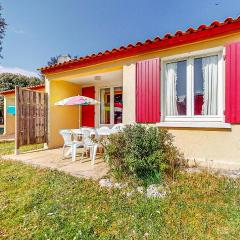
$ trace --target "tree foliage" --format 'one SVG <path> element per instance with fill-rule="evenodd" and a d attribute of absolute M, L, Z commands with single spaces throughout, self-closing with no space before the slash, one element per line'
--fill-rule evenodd
<path fill-rule="evenodd" d="M 44 83 L 44 80 L 42 78 L 34 77 L 29 77 L 22 75 L 18 74 L 6 73 L 1 73 L 0 76 L 0 91 L 10 90 L 15 88 L 15 86 L 25 87 L 28 86 L 42 84 Z"/>
<path fill-rule="evenodd" d="M 7 24 L 6 24 L 5 20 L 2 16 L 2 7 L 0 4 L 0 58 L 2 58 L 1 51 L 2 53 L 2 41 L 5 35 L 5 32 Z"/>
<path fill-rule="evenodd" d="M 32 77 L 28 77 L 23 75 L 10 73 L 1 73 L 0 76 L 0 91 L 4 91 L 14 89 L 16 85 L 17 86 L 24 87 L 41 84 L 45 83 L 43 78 Z M 0 96 L 0 109 L 4 108 L 3 107 L 3 96 Z"/>
<path fill-rule="evenodd" d="M 165 173 L 169 174 L 173 177 L 175 172 L 186 163 L 183 156 L 173 144 L 173 136 L 165 130 L 155 127 L 150 127 L 138 124 L 134 125 L 127 125 L 122 132 L 109 136 L 108 140 L 108 144 L 104 145 L 105 149 L 105 158 L 108 162 L 113 173 L 123 178 L 125 175 L 134 176 L 147 182 L 152 182 L 160 180 Z"/>

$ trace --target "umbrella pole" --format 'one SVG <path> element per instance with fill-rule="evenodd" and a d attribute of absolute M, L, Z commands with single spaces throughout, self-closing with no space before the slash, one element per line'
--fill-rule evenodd
<path fill-rule="evenodd" d="M 79 125 L 79 129 L 80 127 L 80 104 L 78 107 L 78 116 L 79 120 L 78 118 Z"/>

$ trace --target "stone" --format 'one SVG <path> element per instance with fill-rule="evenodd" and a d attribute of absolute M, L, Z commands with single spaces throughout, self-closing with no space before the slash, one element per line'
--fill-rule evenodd
<path fill-rule="evenodd" d="M 144 192 L 144 188 L 140 186 L 138 186 L 136 190 L 137 192 L 143 194 Z"/>
<path fill-rule="evenodd" d="M 101 179 L 99 180 L 99 184 L 101 187 L 105 187 L 109 188 L 113 187 L 113 182 L 109 179 Z"/>
<path fill-rule="evenodd" d="M 222 175 L 229 178 L 233 179 L 237 179 L 240 178 L 240 171 L 238 170 L 239 171 L 235 170 L 231 170 L 233 171 L 230 170 L 228 171 L 224 171 L 221 173 L 220 171 L 220 175 Z"/>
<path fill-rule="evenodd" d="M 187 168 L 184 170 L 188 173 L 198 173 L 202 172 L 202 170 L 198 168 L 194 167 L 196 168 L 192 167 L 189 167 L 191 168 Z"/>
<path fill-rule="evenodd" d="M 114 183 L 114 188 L 121 189 L 122 188 L 122 184 L 117 182 L 118 183 Z"/>
<path fill-rule="evenodd" d="M 164 189 L 161 185 L 153 184 L 151 185 L 147 188 L 146 195 L 148 198 L 152 197 L 161 198 L 165 196 L 166 195 L 166 191 Z"/>
<path fill-rule="evenodd" d="M 133 195 L 133 191 L 129 192 L 126 192 L 126 197 L 131 197 Z"/>

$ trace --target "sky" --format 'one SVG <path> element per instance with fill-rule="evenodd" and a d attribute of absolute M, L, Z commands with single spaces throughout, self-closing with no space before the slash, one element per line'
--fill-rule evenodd
<path fill-rule="evenodd" d="M 235 18 L 240 15 L 240 0 L 145 0 L 40 0 L 0 0 L 3 8 L 2 14 L 8 24 L 5 37 L 3 40 L 3 59 L 0 59 L 0 72 L 20 72 L 26 75 L 33 75 L 37 74 L 37 68 L 45 66 L 51 57 L 61 54 L 68 54 L 82 56 L 133 43 L 169 33 L 174 33 L 178 30 L 185 30 L 190 27 L 197 27 L 202 24 L 208 24 L 215 20 L 222 21 L 229 16 Z"/>

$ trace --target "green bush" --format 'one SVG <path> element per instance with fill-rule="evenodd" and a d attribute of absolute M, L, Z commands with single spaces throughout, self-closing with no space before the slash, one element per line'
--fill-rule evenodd
<path fill-rule="evenodd" d="M 125 175 L 134 176 L 141 179 L 153 181 L 160 180 L 164 173 L 174 176 L 175 171 L 185 164 L 182 154 L 180 154 L 178 150 L 173 144 L 173 136 L 165 130 L 155 127 L 148 127 L 144 125 L 136 124 L 126 126 L 122 132 L 109 136 L 108 140 L 108 144 L 105 145 L 105 158 L 108 162 L 112 171 L 121 176 Z"/>

